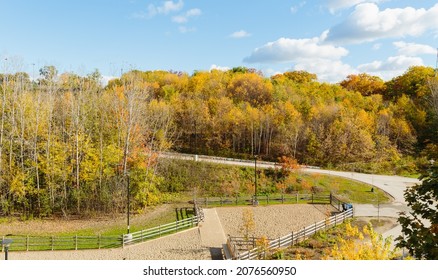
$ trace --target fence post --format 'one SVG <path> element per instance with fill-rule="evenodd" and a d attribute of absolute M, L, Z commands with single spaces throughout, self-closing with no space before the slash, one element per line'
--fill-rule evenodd
<path fill-rule="evenodd" d="M 296 194 L 296 202 L 298 205 L 298 191 Z"/>
<path fill-rule="evenodd" d="M 98 234 L 98 249 L 101 249 L 101 234 Z"/>
<path fill-rule="evenodd" d="M 267 203 L 269 206 L 269 195 L 266 195 L 267 199 Z"/>
<path fill-rule="evenodd" d="M 335 227 L 337 224 L 337 215 L 334 216 L 335 220 Z"/>
<path fill-rule="evenodd" d="M 54 248 L 54 236 L 51 236 L 51 249 L 53 252 Z"/>
<path fill-rule="evenodd" d="M 159 235 L 161 238 L 161 223 L 159 226 Z"/>
<path fill-rule="evenodd" d="M 292 232 L 291 235 L 291 244 L 293 247 L 294 243 L 294 232 Z"/>
<path fill-rule="evenodd" d="M 78 250 L 78 237 L 79 236 L 75 235 L 75 250 Z"/>
<path fill-rule="evenodd" d="M 236 194 L 235 204 L 238 205 L 238 196 Z"/>
<path fill-rule="evenodd" d="M 316 234 L 317 230 L 316 222 L 315 221 L 314 228 L 314 234 Z"/>
<path fill-rule="evenodd" d="M 6 237 L 2 236 L 2 245 L 3 243 L 5 238 Z M 1 252 L 3 252 L 3 247 L 5 246 L 1 246 Z"/>
<path fill-rule="evenodd" d="M 26 251 L 29 251 L 29 235 L 27 235 L 26 238 Z"/>

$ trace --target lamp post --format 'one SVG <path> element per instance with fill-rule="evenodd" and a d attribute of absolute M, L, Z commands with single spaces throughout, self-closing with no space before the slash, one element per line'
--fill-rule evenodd
<path fill-rule="evenodd" d="M 127 198 L 127 234 L 130 234 L 130 176 L 129 172 L 124 169 L 123 176 L 123 178 L 126 178 Z M 119 177 L 119 168 L 123 166 L 123 164 L 118 164 L 116 165 L 117 169 L 117 177 Z M 118 178 L 117 182 L 120 182 Z M 124 179 L 123 181 L 125 181 Z"/>
<path fill-rule="evenodd" d="M 5 249 L 5 260 L 8 260 L 8 252 L 10 244 L 14 241 L 11 239 L 3 239 L 1 243 L 2 245 Z"/>
<path fill-rule="evenodd" d="M 258 188 L 257 179 L 257 155 L 255 155 L 254 158 L 255 169 L 254 180 L 255 190 L 254 194 L 254 198 L 253 205 L 256 206 L 258 205 L 257 192 L 257 186 Z"/>
<path fill-rule="evenodd" d="M 124 174 L 127 176 L 127 234 L 130 234 L 130 178 L 129 173 Z"/>
<path fill-rule="evenodd" d="M 380 222 L 380 205 L 379 196 L 378 192 L 376 192 L 377 206 L 377 212 L 378 218 L 378 222 Z"/>

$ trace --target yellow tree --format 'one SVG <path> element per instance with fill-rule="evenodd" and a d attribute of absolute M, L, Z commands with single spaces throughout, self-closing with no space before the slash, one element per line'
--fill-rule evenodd
<path fill-rule="evenodd" d="M 375 94 L 382 94 L 386 90 L 386 86 L 384 82 L 381 78 L 364 73 L 362 73 L 357 75 L 355 74 L 350 75 L 344 80 L 339 84 L 343 87 L 348 90 L 360 92 L 363 96 L 369 96 Z"/>
<path fill-rule="evenodd" d="M 345 225 L 345 232 L 337 237 L 336 243 L 332 249 L 326 254 L 326 259 L 345 260 L 387 260 L 395 258 L 395 252 L 391 248 L 392 241 L 390 237 L 384 239 L 382 235 L 375 232 L 370 224 L 364 226 L 362 231 L 348 223 Z"/>

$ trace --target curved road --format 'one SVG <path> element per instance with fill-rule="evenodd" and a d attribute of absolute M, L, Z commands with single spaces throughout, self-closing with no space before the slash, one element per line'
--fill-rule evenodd
<path fill-rule="evenodd" d="M 419 179 L 409 178 L 398 176 L 392 176 L 367 174 L 352 172 L 346 172 L 326 170 L 315 168 L 302 168 L 302 172 L 333 175 L 355 180 L 372 185 L 381 189 L 393 197 L 393 202 L 385 204 L 371 204 L 354 204 L 355 216 L 372 217 L 389 217 L 398 218 L 400 212 L 409 210 L 403 195 L 406 188 L 420 183 Z M 211 162 L 225 164 L 254 167 L 255 162 L 253 161 L 199 155 L 195 155 L 172 153 L 161 153 L 161 157 Z M 401 235 L 401 226 L 399 225 L 383 234 L 383 237 L 388 237 L 392 235 L 393 239 Z M 272 162 L 257 161 L 257 167 L 262 168 L 274 168 L 277 164 Z"/>

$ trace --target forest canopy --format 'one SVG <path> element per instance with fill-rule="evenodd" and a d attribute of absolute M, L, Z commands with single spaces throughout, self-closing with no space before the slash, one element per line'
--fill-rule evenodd
<path fill-rule="evenodd" d="M 256 155 L 263 159 L 274 161 L 283 156 L 293 158 L 302 164 L 366 172 L 397 173 L 416 173 L 418 166 L 438 156 L 438 137 L 437 80 L 433 68 L 420 66 L 412 67 L 403 74 L 387 82 L 367 74 L 350 75 L 338 84 L 320 83 L 315 74 L 302 71 L 287 72 L 266 78 L 257 70 L 238 67 L 225 71 L 198 71 L 193 74 L 171 71 L 130 71 L 102 86 L 98 70 L 83 77 L 70 72 L 59 74 L 54 66 L 45 66 L 40 71 L 40 79 L 32 81 L 27 73 L 21 72 L 0 75 L 0 215 L 15 212 L 40 215 L 79 213 L 85 211 L 111 212 L 123 210 L 126 193 L 126 179 L 130 179 L 134 208 L 138 209 L 165 201 L 170 192 L 163 185 L 165 175 L 158 166 L 157 152 L 164 150 L 245 158 L 252 158 Z"/>

